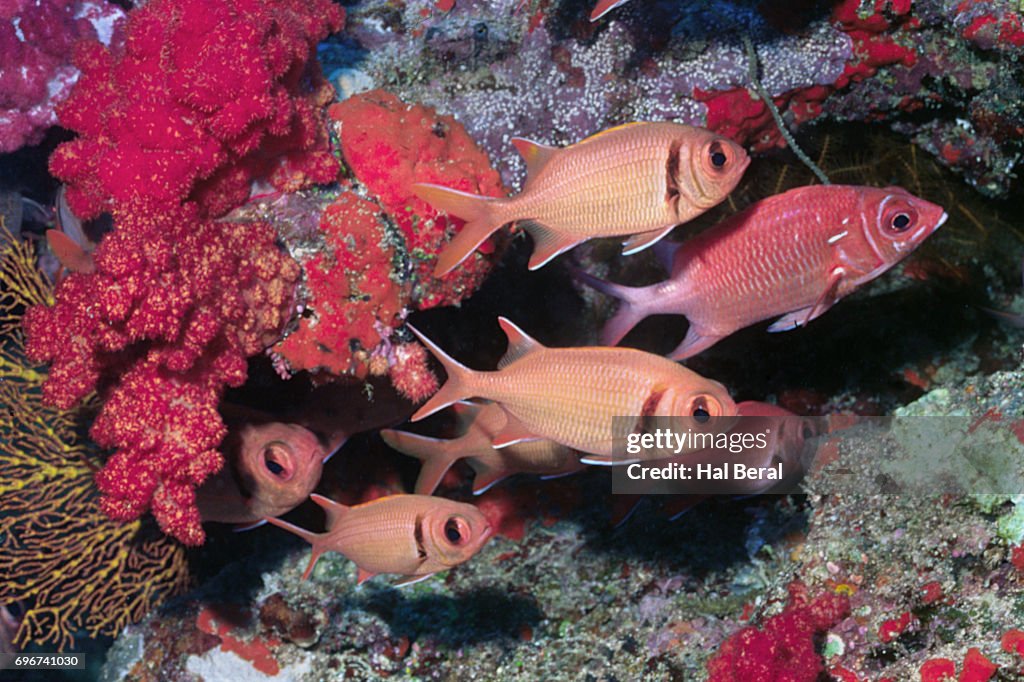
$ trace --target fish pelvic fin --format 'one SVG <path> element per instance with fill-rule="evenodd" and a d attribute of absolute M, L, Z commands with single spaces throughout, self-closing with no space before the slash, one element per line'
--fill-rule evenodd
<path fill-rule="evenodd" d="M 497 365 L 500 370 L 532 352 L 543 350 L 545 346 L 531 337 L 507 318 L 499 316 L 498 321 L 508 340 L 508 346 L 506 352 Z"/>
<path fill-rule="evenodd" d="M 632 255 L 654 245 L 671 232 L 675 227 L 675 225 L 671 225 L 666 228 L 632 235 L 623 243 L 623 255 Z"/>
<path fill-rule="evenodd" d="M 458 401 L 475 396 L 472 379 L 475 372 L 452 358 L 433 342 L 411 325 L 407 326 L 438 360 L 442 365 L 447 375 L 446 381 L 436 393 L 410 417 L 410 421 L 418 421 Z"/>
<path fill-rule="evenodd" d="M 503 200 L 497 198 L 478 195 L 433 184 L 418 183 L 413 185 L 413 192 L 437 210 L 462 219 L 466 222 L 440 253 L 433 273 L 435 277 L 444 277 L 467 258 L 489 237 L 507 222 L 503 212 L 495 210 Z"/>
<path fill-rule="evenodd" d="M 461 457 L 451 446 L 452 441 L 434 438 L 397 430 L 385 429 L 379 432 L 383 440 L 392 448 L 406 455 L 414 457 L 421 461 L 421 469 L 415 485 L 414 493 L 420 495 L 432 495 L 449 469 Z"/>
<path fill-rule="evenodd" d="M 607 322 L 600 335 L 600 344 L 607 346 L 615 346 L 641 321 L 650 315 L 649 302 L 653 297 L 650 287 L 630 287 L 601 280 L 580 269 L 573 268 L 572 273 L 578 280 L 604 294 L 620 300 L 620 305 L 614 316 Z"/>
<path fill-rule="evenodd" d="M 627 0 L 600 0 L 595 5 L 590 16 L 590 21 L 595 22 L 613 9 L 629 1 Z"/>
<path fill-rule="evenodd" d="M 468 461 L 474 472 L 474 476 L 472 490 L 473 495 L 481 495 L 499 482 L 515 473 L 498 467 L 493 467 L 478 459 L 469 457 Z"/>
<path fill-rule="evenodd" d="M 300 537 L 308 542 L 312 545 L 312 552 L 309 564 L 303 574 L 301 579 L 305 580 L 309 578 L 318 560 L 327 549 L 324 543 L 323 534 L 314 533 L 278 518 L 274 517 L 266 517 L 262 520 L 286 530 Z"/>

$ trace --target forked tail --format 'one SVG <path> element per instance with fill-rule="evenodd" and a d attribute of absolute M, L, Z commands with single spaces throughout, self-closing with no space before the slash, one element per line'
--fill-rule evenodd
<path fill-rule="evenodd" d="M 464 220 L 465 224 L 440 253 L 433 273 L 435 277 L 443 277 L 465 260 L 492 234 L 508 221 L 495 209 L 502 200 L 497 198 L 477 195 L 433 184 L 418 183 L 413 186 L 413 192 L 437 210 Z"/>
<path fill-rule="evenodd" d="M 579 269 L 573 269 L 574 276 L 585 284 L 604 294 L 620 300 L 620 305 L 614 316 L 607 322 L 601 333 L 600 344 L 608 346 L 613 346 L 619 343 L 633 327 L 650 315 L 648 304 L 651 298 L 651 292 L 649 287 L 629 287 L 608 282 L 597 278 Z"/>
<path fill-rule="evenodd" d="M 429 437 L 400 430 L 384 429 L 379 432 L 383 440 L 392 448 L 406 455 L 417 458 L 421 461 L 421 468 L 416 483 L 414 493 L 420 495 L 432 495 L 449 469 L 461 456 L 450 447 L 451 441 Z"/>
<path fill-rule="evenodd" d="M 303 579 L 308 579 L 316 563 L 325 550 L 322 539 L 322 534 L 314 533 L 278 518 L 272 517 L 265 517 L 264 520 L 269 523 L 291 532 L 309 542 L 312 546 L 312 553 L 310 562 L 302 576 Z"/>
<path fill-rule="evenodd" d="M 411 325 L 407 326 L 427 348 L 441 363 L 447 375 L 447 379 L 435 395 L 433 396 L 412 415 L 409 421 L 418 421 L 458 401 L 475 396 L 472 378 L 475 372 L 453 359 L 438 346 Z"/>

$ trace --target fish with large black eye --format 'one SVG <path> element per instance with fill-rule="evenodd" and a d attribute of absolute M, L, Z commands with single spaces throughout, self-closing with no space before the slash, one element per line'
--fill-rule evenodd
<path fill-rule="evenodd" d="M 354 506 L 346 506 L 314 493 L 310 498 L 326 511 L 326 533 L 314 533 L 276 518 L 265 520 L 303 538 L 312 544 L 312 557 L 303 577 L 308 578 L 320 556 L 327 551 L 339 552 L 354 562 L 358 569 L 357 582 L 361 583 L 377 574 L 385 573 L 402 575 L 399 585 L 410 584 L 462 563 L 476 554 L 494 533 L 486 517 L 474 506 L 438 497 L 419 495 L 392 495 Z"/>
<path fill-rule="evenodd" d="M 687 222 L 721 202 L 735 188 L 750 161 L 740 145 L 709 130 L 671 122 L 634 122 L 603 131 L 562 149 L 519 138 L 511 140 L 527 165 L 527 179 L 521 193 L 509 198 L 487 197 L 428 183 L 413 185 L 414 193 L 437 210 L 467 221 L 439 255 L 434 274 L 440 278 L 454 269 L 502 226 L 514 221 L 531 235 L 535 246 L 528 267 L 535 270 L 577 244 L 599 237 L 625 237 L 623 254 L 633 254 L 656 243 L 677 225 Z"/>
<path fill-rule="evenodd" d="M 767 330 L 774 333 L 802 326 L 821 315 L 861 285 L 876 278 L 903 259 L 944 223 L 947 216 L 943 208 L 897 187 L 878 188 L 854 186 L 818 185 L 797 188 L 762 200 L 691 239 L 665 257 L 671 278 L 647 287 L 633 288 L 601 281 L 585 273 L 577 273 L 584 283 L 621 300 L 619 310 L 603 329 L 601 343 L 615 345 L 642 319 L 655 314 L 686 315 L 690 325 L 686 338 L 669 356 L 677 361 L 698 354 L 721 339 L 746 326 L 781 315 Z"/>

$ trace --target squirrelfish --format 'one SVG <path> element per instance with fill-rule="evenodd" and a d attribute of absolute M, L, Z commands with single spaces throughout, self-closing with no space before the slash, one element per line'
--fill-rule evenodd
<path fill-rule="evenodd" d="M 325 510 L 327 516 L 326 533 L 313 533 L 277 518 L 266 518 L 268 522 L 290 531 L 312 544 L 312 557 L 302 578 L 308 578 L 320 556 L 327 551 L 339 552 L 357 565 L 359 584 L 379 573 L 399 574 L 405 577 L 396 584 L 410 584 L 462 563 L 477 553 L 494 532 L 486 518 L 475 506 L 442 498 L 419 495 L 392 495 L 354 506 L 346 506 L 314 493 L 310 498 Z"/>
<path fill-rule="evenodd" d="M 535 243 L 528 268 L 537 269 L 561 253 L 588 239 L 631 235 L 624 245 L 624 254 L 635 253 L 658 241 L 677 225 L 691 219 L 721 202 L 735 187 L 750 161 L 745 151 L 733 141 L 705 129 L 669 122 L 640 122 L 605 130 L 566 148 L 556 148 L 517 138 L 511 140 L 527 164 L 528 177 L 522 193 L 506 199 L 479 196 L 432 184 L 414 184 L 414 192 L 437 209 L 467 221 L 440 255 L 434 273 L 439 278 L 452 270 L 494 232 L 509 222 L 520 221 Z"/>
<path fill-rule="evenodd" d="M 510 343 L 495 372 L 474 371 L 460 364 L 414 328 L 410 328 L 444 366 L 448 377 L 443 387 L 410 418 L 415 422 L 459 400 L 476 397 L 497 402 L 506 414 L 506 424 L 491 440 L 494 448 L 541 438 L 593 455 L 610 457 L 615 447 L 651 416 L 676 416 L 698 429 L 711 418 L 734 415 L 735 403 L 722 385 L 660 356 L 633 349 L 592 347 L 574 348 L 546 348 L 503 317 L 498 320 Z"/>
<path fill-rule="evenodd" d="M 943 208 L 896 187 L 880 188 L 852 186 L 817 185 L 797 188 L 762 200 L 682 244 L 673 255 L 670 279 L 647 287 L 635 288 L 612 284 L 581 273 L 583 281 L 604 293 L 623 300 L 618 311 L 602 331 L 601 343 L 615 344 L 642 319 L 655 314 L 685 314 L 690 324 L 687 335 L 669 357 L 676 359 L 689 358 L 743 327 L 781 315 L 767 330 L 773 332 L 789 330 L 807 324 L 863 284 L 882 274 L 908 255 L 948 218 Z"/>
<path fill-rule="evenodd" d="M 260 523 L 263 517 L 284 514 L 302 503 L 316 487 L 322 474 L 322 465 L 328 453 L 324 443 L 311 431 L 298 424 L 278 422 L 247 423 L 230 431 L 222 446 L 228 463 L 217 475 L 207 480 L 197 491 L 197 504 L 202 520 L 247 525 Z"/>
<path fill-rule="evenodd" d="M 547 439 L 524 441 L 499 449 L 493 448 L 492 441 L 506 426 L 507 416 L 503 408 L 494 403 L 480 404 L 461 402 L 454 404 L 463 432 L 455 439 L 438 439 L 407 432 L 388 429 L 380 431 L 381 438 L 393 449 L 423 461 L 415 489 L 416 494 L 432 494 L 450 467 L 460 459 L 465 459 L 474 471 L 473 493 L 480 494 L 508 476 L 518 473 L 529 473 L 552 477 L 573 473 L 587 467 L 580 462 L 576 451 Z"/>

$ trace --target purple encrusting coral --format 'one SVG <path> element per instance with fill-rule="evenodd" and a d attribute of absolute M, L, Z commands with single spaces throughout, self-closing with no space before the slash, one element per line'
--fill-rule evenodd
<path fill-rule="evenodd" d="M 779 145 L 781 140 L 759 102 L 749 115 L 726 99 L 711 112 L 711 100 L 750 87 L 749 65 L 742 39 L 748 35 L 756 50 L 761 83 L 781 107 L 791 129 L 810 120 L 890 122 L 989 196 L 1003 195 L 1024 142 L 1020 83 L 1006 74 L 1021 53 L 1020 22 L 1004 2 L 953 3 L 935 0 L 864 3 L 848 0 L 829 7 L 814 4 L 788 9 L 777 3 L 636 1 L 593 24 L 547 2 L 458 2 L 446 13 L 427 3 L 408 2 L 400 8 L 373 2 L 355 6 L 350 16 L 351 34 L 367 48 L 356 68 L 362 80 L 394 88 L 410 100 L 425 101 L 457 117 L 495 160 L 507 184 L 521 178 L 519 160 L 507 153 L 512 135 L 563 145 L 625 121 L 666 119 L 718 128 L 721 108 L 739 117 L 719 131 L 754 141 L 756 149 Z M 981 105 L 974 103 L 979 93 L 997 93 Z M 934 116 L 915 115 L 922 109 L 932 110 Z"/>

